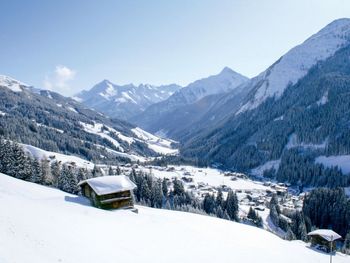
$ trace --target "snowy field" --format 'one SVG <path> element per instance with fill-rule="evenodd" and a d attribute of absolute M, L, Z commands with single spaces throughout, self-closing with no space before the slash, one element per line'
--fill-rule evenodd
<path fill-rule="evenodd" d="M 30 145 L 22 144 L 20 145 L 22 145 L 25 152 L 29 153 L 34 157 L 40 160 L 44 158 L 45 158 L 51 161 L 58 161 L 64 163 L 74 163 L 78 167 L 90 169 L 93 169 L 94 165 L 93 163 L 81 158 L 71 155 L 67 155 L 59 153 L 47 151 L 44 150 Z"/>
<path fill-rule="evenodd" d="M 159 170 L 157 167 L 152 168 L 152 174 L 159 178 L 175 178 L 189 177 L 193 179 L 193 183 L 197 184 L 202 183 L 212 186 L 217 187 L 221 185 L 225 185 L 229 187 L 234 190 L 265 190 L 269 188 L 258 182 L 255 182 L 249 179 L 236 178 L 236 180 L 231 180 L 231 176 L 227 176 L 220 170 L 212 168 L 200 168 L 192 166 L 168 166 L 170 167 L 174 167 L 174 171 Z M 149 171 L 149 169 L 144 169 L 145 173 Z M 187 172 L 191 175 L 186 175 Z"/>
<path fill-rule="evenodd" d="M 343 173 L 347 174 L 350 173 L 350 155 L 341 155 L 337 156 L 320 156 L 316 158 L 315 162 L 317 163 L 321 163 L 326 167 L 333 167 L 337 166 L 341 169 Z"/>
<path fill-rule="evenodd" d="M 82 262 L 91 263 L 101 262 L 105 263 L 126 262 L 202 262 L 267 262 L 304 263 L 328 262 L 328 255 L 310 249 L 307 244 L 299 241 L 285 241 L 266 231 L 245 225 L 205 216 L 196 215 L 188 213 L 139 207 L 139 215 L 128 211 L 104 211 L 89 206 L 85 199 L 46 187 L 22 181 L 0 174 L 0 257 L 0 263 L 12 263 L 16 262 L 37 263 L 61 262 L 72 263 Z M 341 263 L 349 262 L 350 258 L 338 253 L 333 262 Z"/>

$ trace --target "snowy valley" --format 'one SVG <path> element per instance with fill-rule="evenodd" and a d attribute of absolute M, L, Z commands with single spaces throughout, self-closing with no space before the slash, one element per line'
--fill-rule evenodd
<path fill-rule="evenodd" d="M 113 17 L 126 19 L 121 24 L 113 24 L 113 33 L 101 41 L 102 30 L 87 41 L 79 41 L 79 49 L 88 50 L 89 55 L 80 56 L 84 67 L 74 70 L 60 64 L 45 76 L 42 86 L 33 86 L 6 75 L 0 76 L 0 263 L 46 263 L 173 262 L 321 263 L 331 259 L 335 263 L 350 263 L 350 18 L 337 19 L 327 25 L 298 45 L 284 50 L 285 54 L 254 76 L 247 77 L 227 67 L 212 76 L 202 67 L 206 62 L 200 58 L 195 67 L 187 59 L 176 60 L 177 50 L 169 52 L 171 39 L 156 39 L 148 31 L 156 26 L 173 33 L 166 25 L 167 19 L 174 23 L 179 21 L 171 16 L 155 24 L 148 25 L 151 16 L 147 17 L 147 30 L 138 24 L 142 34 L 130 31 L 126 37 L 118 39 L 119 52 L 108 52 L 107 46 L 116 44 L 108 41 L 120 33 L 119 25 L 128 26 L 130 13 L 113 9 Z M 87 89 L 105 74 L 123 83 L 132 75 L 136 83 L 143 77 L 150 81 L 153 73 L 157 84 L 115 84 L 106 79 Z M 207 44 L 222 52 L 216 45 L 222 39 L 208 33 L 214 40 L 199 42 L 203 32 L 199 31 L 195 43 L 196 49 Z M 160 70 L 157 60 L 164 57 L 179 68 L 179 72 L 171 67 Z M 175 41 L 178 48 L 190 46 L 190 36 Z M 191 69 L 188 78 L 197 76 L 197 80 L 181 81 L 180 72 Z M 160 85 L 175 76 L 182 85 Z M 26 83 L 34 74 L 28 69 L 21 76 Z M 105 56 L 114 63 L 110 69 L 100 60 Z M 109 21 L 96 17 L 93 27 Z M 132 6 L 133 14 L 140 15 L 138 2 Z M 90 52 L 96 44 L 101 45 L 95 57 Z M 235 59 L 232 52 L 225 52 L 224 58 Z M 238 39 L 226 42 L 224 46 L 231 46 Z M 209 61 L 220 59 L 214 52 Z M 201 25 L 204 21 L 193 17 L 193 21 Z M 208 77 L 198 79 L 202 70 Z M 204 55 L 191 51 L 198 59 Z M 72 55 L 67 47 L 65 58 Z M 210 24 L 218 32 L 217 23 Z M 120 60 L 124 52 L 130 55 Z M 93 75 L 84 74 L 83 68 Z"/>

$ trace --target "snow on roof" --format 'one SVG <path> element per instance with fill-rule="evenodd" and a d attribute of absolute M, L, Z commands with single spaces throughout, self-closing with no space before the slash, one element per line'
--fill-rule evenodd
<path fill-rule="evenodd" d="M 123 191 L 132 190 L 137 187 L 136 186 L 129 178 L 123 175 L 119 175 L 121 176 L 105 176 L 94 178 L 89 179 L 79 182 L 79 186 L 84 184 L 86 183 L 95 191 L 97 195 L 104 195 Z"/>
<path fill-rule="evenodd" d="M 313 231 L 307 234 L 310 236 L 314 236 L 317 235 L 322 237 L 323 238 L 328 241 L 333 241 L 341 238 L 341 236 L 335 232 L 331 230 L 327 229 L 320 229 Z"/>

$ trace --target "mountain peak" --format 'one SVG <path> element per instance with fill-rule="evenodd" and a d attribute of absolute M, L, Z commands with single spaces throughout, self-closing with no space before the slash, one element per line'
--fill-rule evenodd
<path fill-rule="evenodd" d="M 301 44 L 293 48 L 284 55 L 276 62 L 266 70 L 256 77 L 251 80 L 248 84 L 255 92 L 251 98 L 242 107 L 237 113 L 239 113 L 256 108 L 269 97 L 274 97 L 279 98 L 287 87 L 289 84 L 294 85 L 300 79 L 306 75 L 311 68 L 321 61 L 323 61 L 334 55 L 336 51 L 350 43 L 350 19 L 345 18 L 341 19 L 335 20 L 307 39 Z"/>
<path fill-rule="evenodd" d="M 6 87 L 15 92 L 20 92 L 22 91 L 21 86 L 29 87 L 28 85 L 13 78 L 8 76 L 2 75 L 0 75 L 0 86 Z"/>
<path fill-rule="evenodd" d="M 237 73 L 230 68 L 226 66 L 227 67 L 224 67 L 220 73 L 220 74 L 231 73 Z"/>

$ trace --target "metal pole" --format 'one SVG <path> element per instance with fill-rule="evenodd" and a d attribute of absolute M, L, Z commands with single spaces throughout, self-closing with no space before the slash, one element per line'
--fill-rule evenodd
<path fill-rule="evenodd" d="M 333 236 L 331 236 L 331 245 L 330 258 L 330 263 L 332 263 L 332 257 L 333 243 Z"/>

